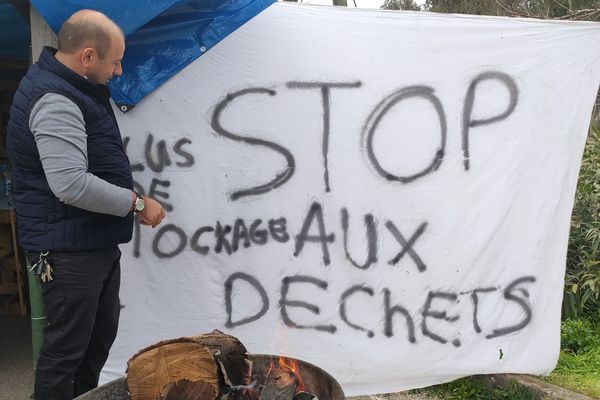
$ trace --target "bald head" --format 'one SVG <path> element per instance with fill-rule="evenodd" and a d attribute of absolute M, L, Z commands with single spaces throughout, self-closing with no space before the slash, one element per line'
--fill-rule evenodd
<path fill-rule="evenodd" d="M 91 10 L 80 10 L 67 19 L 60 28 L 58 35 L 58 51 L 65 54 L 73 54 L 87 47 L 94 48 L 100 58 L 104 58 L 113 44 L 113 40 L 124 40 L 124 36 L 119 26 L 106 16 L 99 12 Z"/>
<path fill-rule="evenodd" d="M 125 42 L 124 35 L 119 26 L 102 13 L 90 10 L 82 10 L 77 12 L 64 22 L 58 34 L 58 50 L 54 56 L 57 60 L 80 75 L 95 83 L 106 84 L 112 77 L 122 75 L 121 61 L 125 50 Z"/>

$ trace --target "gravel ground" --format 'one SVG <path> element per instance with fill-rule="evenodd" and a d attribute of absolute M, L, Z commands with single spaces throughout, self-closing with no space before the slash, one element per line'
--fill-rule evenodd
<path fill-rule="evenodd" d="M 31 339 L 31 327 L 29 317 L 9 316 L 0 316 L 0 400 L 25 400 L 29 399 L 33 391 L 34 374 L 31 356 L 32 352 Z"/>

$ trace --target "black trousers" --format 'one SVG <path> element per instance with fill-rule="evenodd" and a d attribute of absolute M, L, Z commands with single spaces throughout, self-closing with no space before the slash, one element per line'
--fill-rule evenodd
<path fill-rule="evenodd" d="M 117 246 L 113 248 L 83 252 L 57 252 L 49 254 L 48 260 L 53 270 L 51 281 L 42 282 L 42 293 L 48 324 L 44 331 L 44 339 L 36 370 L 34 396 L 34 400 L 69 400 L 98 386 L 99 374 L 108 356 L 109 350 L 116 336 L 120 310 L 119 300 L 120 274 L 120 252 Z M 37 258 L 36 254 L 28 254 L 28 259 Z"/>

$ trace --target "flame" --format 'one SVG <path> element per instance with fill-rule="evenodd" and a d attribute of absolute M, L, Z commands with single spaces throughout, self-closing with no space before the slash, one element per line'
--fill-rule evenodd
<path fill-rule="evenodd" d="M 301 375 L 299 369 L 298 365 L 297 360 L 283 357 L 284 356 L 279 356 L 279 368 L 285 370 L 292 371 L 298 381 L 298 384 L 295 391 L 297 393 L 303 391 L 305 386 Z"/>

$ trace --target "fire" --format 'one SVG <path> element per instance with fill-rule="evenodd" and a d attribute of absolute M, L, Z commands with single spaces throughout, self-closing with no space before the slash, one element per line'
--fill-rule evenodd
<path fill-rule="evenodd" d="M 279 368 L 283 370 L 291 371 L 297 379 L 297 386 L 295 392 L 297 393 L 303 391 L 305 386 L 301 375 L 299 369 L 297 361 L 298 360 L 286 358 L 282 356 L 279 356 Z"/>

